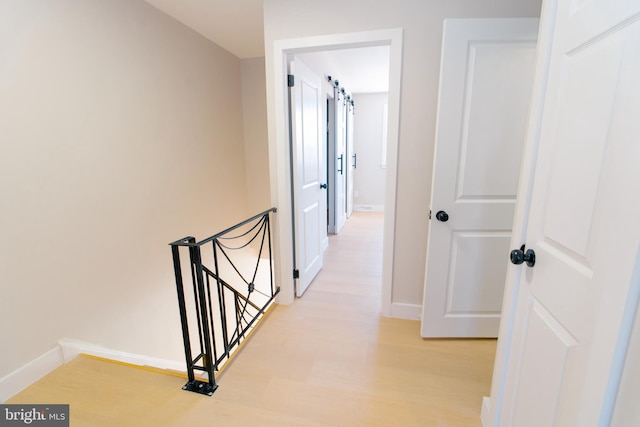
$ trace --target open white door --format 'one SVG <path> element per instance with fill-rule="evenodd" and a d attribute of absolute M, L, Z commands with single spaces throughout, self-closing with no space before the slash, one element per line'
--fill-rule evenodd
<path fill-rule="evenodd" d="M 505 255 L 509 248 L 522 150 L 524 145 L 535 61 L 535 53 L 538 19 L 454 19 L 445 21 L 444 29 L 431 207 L 432 211 L 429 232 L 421 332 L 423 337 L 497 337 L 507 265 Z"/>
<path fill-rule="evenodd" d="M 294 59 L 290 63 L 289 74 L 293 76 L 294 86 L 290 88 L 291 126 L 292 177 L 293 181 L 295 265 L 299 276 L 296 286 L 296 295 L 300 297 L 323 266 L 322 242 L 327 233 L 326 196 L 323 186 L 326 174 L 323 153 L 323 140 L 321 120 L 323 94 L 321 90 L 321 79 L 299 60 Z"/>
<path fill-rule="evenodd" d="M 346 115 L 347 113 L 346 122 L 346 142 L 348 162 L 348 166 L 345 168 L 347 173 L 346 194 L 346 218 L 349 218 L 353 212 L 354 175 L 356 166 L 356 155 L 354 151 L 354 106 L 349 102 L 347 105 Z"/>
<path fill-rule="evenodd" d="M 346 219 L 346 172 L 349 162 L 346 151 L 346 140 L 347 136 L 346 131 L 346 113 L 347 109 L 345 96 L 338 90 L 335 98 L 336 102 L 335 107 L 335 127 L 336 131 L 335 142 L 335 185 L 334 189 L 335 199 L 335 204 L 334 233 L 339 233 L 343 226 Z"/>
<path fill-rule="evenodd" d="M 515 224 L 522 224 L 522 230 L 514 235 L 513 246 L 524 244 L 535 253 L 535 265 L 512 266 L 515 283 L 509 285 L 508 293 L 516 295 L 514 314 L 501 329 L 500 341 L 513 343 L 497 360 L 494 382 L 500 395 L 494 407 L 498 414 L 485 425 L 529 427 L 561 426 L 566 427 L 609 426 L 640 292 L 640 104 L 640 2 L 625 0 L 544 1 L 536 90 L 538 107 L 534 108 L 525 159 L 529 173 L 523 176 Z M 640 385 L 635 383 L 636 407 Z M 638 425 L 627 420 L 617 426 Z"/>

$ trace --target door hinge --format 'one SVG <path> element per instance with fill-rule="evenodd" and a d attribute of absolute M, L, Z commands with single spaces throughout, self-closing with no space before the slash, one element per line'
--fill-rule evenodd
<path fill-rule="evenodd" d="M 299 279 L 300 275 L 299 271 L 298 269 L 294 269 L 293 272 L 293 278 L 295 279 Z"/>
<path fill-rule="evenodd" d="M 429 212 L 428 217 L 430 221 L 432 217 L 432 212 L 430 209 Z"/>
<path fill-rule="evenodd" d="M 287 77 L 287 81 L 288 87 L 294 87 L 294 75 L 289 74 Z"/>

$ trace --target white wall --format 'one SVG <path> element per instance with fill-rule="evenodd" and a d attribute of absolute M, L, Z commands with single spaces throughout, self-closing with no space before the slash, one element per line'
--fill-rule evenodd
<path fill-rule="evenodd" d="M 241 71 L 243 120 L 245 160 L 246 167 L 247 197 L 248 208 L 251 214 L 256 214 L 271 207 L 271 200 L 269 184 L 268 141 L 267 129 L 265 63 L 264 57 L 243 59 L 240 61 Z"/>
<path fill-rule="evenodd" d="M 0 3 L 0 331 L 0 377 L 51 349 L 59 338 L 68 337 L 127 352 L 181 361 L 183 353 L 169 242 L 190 234 L 202 239 L 247 216 L 239 59 L 140 0 L 5 0 Z"/>
<path fill-rule="evenodd" d="M 538 17 L 540 12 L 540 0 L 524 0 L 516 2 L 507 0 L 482 0 L 471 2 L 460 0 L 441 1 L 429 0 L 422 1 L 408 0 L 373 2 L 366 0 L 329 0 L 322 2 L 307 0 L 264 0 L 266 56 L 273 52 L 274 41 L 311 36 L 349 33 L 382 29 L 403 28 L 404 34 L 402 84 L 401 96 L 395 234 L 395 252 L 393 256 L 393 278 L 392 303 L 405 304 L 421 307 L 423 286 L 433 154 L 442 28 L 444 18 L 485 17 Z M 275 97 L 280 95 L 273 93 L 268 96 L 268 106 L 276 105 Z M 269 127 L 275 127 L 275 113 L 269 113 Z"/>
<path fill-rule="evenodd" d="M 388 100 L 388 93 L 373 93 L 369 94 L 354 94 L 355 107 L 354 122 L 354 150 L 357 156 L 357 167 L 354 173 L 354 209 L 375 210 L 380 210 L 384 207 L 386 170 L 382 165 L 383 129 L 383 115 L 384 107 Z"/>

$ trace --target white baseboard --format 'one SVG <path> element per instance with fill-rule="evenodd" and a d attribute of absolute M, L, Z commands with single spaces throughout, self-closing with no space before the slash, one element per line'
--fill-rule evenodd
<path fill-rule="evenodd" d="M 64 362 L 62 350 L 58 345 L 44 354 L 19 368 L 0 379 L 0 403 L 5 401 L 23 390 L 63 364 Z"/>
<path fill-rule="evenodd" d="M 420 320 L 421 317 L 422 307 L 421 305 L 401 303 L 392 303 L 390 310 L 390 317 L 411 320 Z"/>
<path fill-rule="evenodd" d="M 184 361 L 180 362 L 171 360 L 156 358 L 109 349 L 102 346 L 70 339 L 62 339 L 58 342 L 63 351 L 65 364 L 80 354 L 85 354 L 104 358 L 117 361 L 142 366 L 147 366 L 162 369 L 168 369 L 181 372 L 186 372 Z"/>
<path fill-rule="evenodd" d="M 56 347 L 0 379 L 0 403 L 4 402 L 57 368 L 67 363 L 80 354 L 84 354 L 101 357 L 112 360 L 141 366 L 145 366 L 182 372 L 186 372 L 184 361 L 180 362 L 171 360 L 156 358 L 108 349 L 98 345 L 70 339 L 60 339 Z"/>
<path fill-rule="evenodd" d="M 365 211 L 380 212 L 384 212 L 384 205 L 354 205 L 353 207 L 354 211 Z"/>
<path fill-rule="evenodd" d="M 483 427 L 487 427 L 490 425 L 491 405 L 491 401 L 490 397 L 484 396 L 483 399 L 481 411 L 481 422 Z"/>

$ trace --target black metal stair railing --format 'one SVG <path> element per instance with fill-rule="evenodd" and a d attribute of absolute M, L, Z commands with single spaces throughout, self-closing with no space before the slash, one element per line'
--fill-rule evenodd
<path fill-rule="evenodd" d="M 199 242 L 191 236 L 175 241 L 171 244 L 188 378 L 188 382 L 183 389 L 211 396 L 218 386 L 215 381 L 215 373 L 230 357 L 265 313 L 280 290 L 274 281 L 270 218 L 271 214 L 276 212 L 276 208 L 272 208 Z M 195 371 L 205 372 L 208 378 L 196 378 Z M 181 252 L 189 254 L 181 259 Z M 193 348 L 199 353 L 194 358 Z M 190 281 L 192 286 L 184 286 Z"/>

